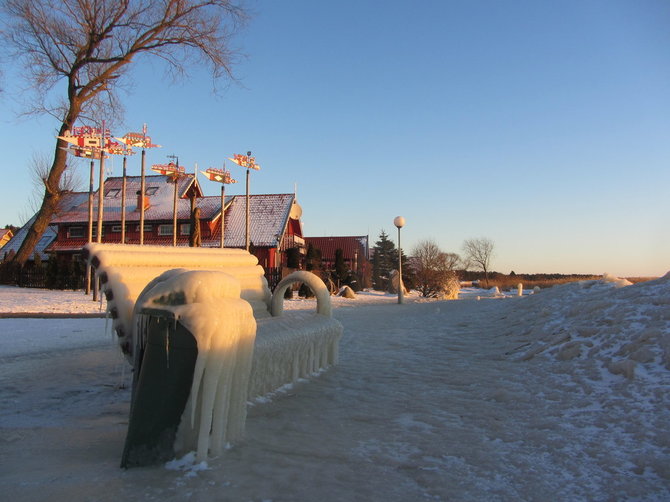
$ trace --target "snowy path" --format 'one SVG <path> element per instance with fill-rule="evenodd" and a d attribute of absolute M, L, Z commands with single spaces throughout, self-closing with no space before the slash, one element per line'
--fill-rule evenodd
<path fill-rule="evenodd" d="M 86 348 L 67 353 L 60 349 L 34 357 L 3 357 L 0 378 L 0 402 L 13 404 L 0 412 L 0 490 L 12 500 L 43 500 L 46 489 L 57 500 L 259 500 L 287 501 L 532 500 L 560 500 L 667 499 L 670 474 L 662 469 L 670 446 L 661 436 L 669 427 L 667 408 L 658 414 L 638 410 L 626 402 L 626 393 L 604 400 L 612 408 L 605 410 L 588 396 L 593 390 L 579 385 L 579 379 L 567 378 L 566 361 L 554 362 L 538 357 L 522 362 L 505 354 L 525 342 L 521 337 L 505 335 L 509 317 L 522 299 L 374 305 L 337 309 L 335 315 L 345 327 L 339 366 L 276 397 L 272 402 L 252 406 L 247 424 L 247 440 L 209 463 L 209 470 L 172 471 L 159 467 L 121 471 L 118 466 L 125 435 L 129 392 L 113 389 L 119 378 L 119 357 L 114 346 Z M 103 320 L 60 320 L 58 325 L 69 331 L 84 323 Z M 654 416 L 652 426 L 643 424 Z"/>

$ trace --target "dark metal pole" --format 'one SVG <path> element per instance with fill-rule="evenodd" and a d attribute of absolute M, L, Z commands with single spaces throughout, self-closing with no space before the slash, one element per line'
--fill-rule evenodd
<path fill-rule="evenodd" d="M 404 290 L 403 292 L 404 287 L 402 277 L 402 254 L 401 250 L 400 231 L 402 227 L 398 226 L 398 256 L 399 264 L 398 268 L 399 272 L 398 283 L 398 303 L 403 305 L 404 301 Z"/>
<path fill-rule="evenodd" d="M 224 208 L 226 200 L 225 195 L 226 190 L 226 186 L 225 182 L 221 184 L 221 249 L 225 248 L 225 241 L 224 234 L 226 225 L 224 219 L 225 221 L 225 215 Z"/>
<path fill-rule="evenodd" d="M 246 246 L 246 250 L 249 251 L 250 247 L 250 198 L 249 194 L 250 190 L 249 186 L 250 184 L 250 175 L 251 151 L 247 151 L 247 159 L 246 186 Z"/>
<path fill-rule="evenodd" d="M 177 243 L 177 193 L 178 177 L 176 172 L 173 180 L 174 186 L 173 210 L 173 246 L 176 247 Z"/>
<path fill-rule="evenodd" d="M 105 144 L 105 123 L 103 120 L 102 127 L 102 131 L 100 159 L 99 186 L 98 202 L 97 223 L 97 234 L 96 239 L 97 243 L 101 243 L 102 241 L 103 220 L 104 204 L 104 178 L 105 150 L 104 152 Z"/>
<path fill-rule="evenodd" d="M 87 238 L 87 242 L 92 243 L 93 215 L 93 200 L 94 178 L 94 161 L 91 159 L 90 164 L 89 193 L 88 196 L 88 219 Z M 91 294 L 91 266 L 87 259 L 86 270 L 86 295 Z"/>
<path fill-rule="evenodd" d="M 128 156 L 124 155 L 123 160 L 123 170 L 122 187 L 121 210 L 121 243 L 124 244 L 125 243 L 126 221 L 126 205 L 127 171 L 127 157 Z"/>
<path fill-rule="evenodd" d="M 144 244 L 144 225 L 145 217 L 144 198 L 146 189 L 145 188 L 145 163 L 146 151 L 143 147 L 141 155 L 141 176 L 140 191 L 140 195 L 137 200 L 140 207 L 140 217 L 139 230 L 140 234 L 139 239 L 139 244 L 142 245 Z"/>

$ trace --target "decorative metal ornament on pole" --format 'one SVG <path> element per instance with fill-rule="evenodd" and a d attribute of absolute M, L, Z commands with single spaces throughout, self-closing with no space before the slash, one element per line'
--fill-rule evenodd
<path fill-rule="evenodd" d="M 88 200 L 88 226 L 87 241 L 92 243 L 93 215 L 93 198 L 94 176 L 94 160 L 104 158 L 104 141 L 101 141 L 99 129 L 88 126 L 75 127 L 70 131 L 66 131 L 63 136 L 58 136 L 58 138 L 72 145 L 68 147 L 60 147 L 65 151 L 77 157 L 91 159 L 90 164 L 89 191 Z M 91 266 L 87 262 L 86 271 L 86 275 L 85 294 L 90 294 L 91 290 Z M 93 300 L 97 301 L 97 288 L 93 295 Z"/>
<path fill-rule="evenodd" d="M 121 244 L 125 243 L 125 227 L 126 219 L 125 215 L 126 203 L 126 179 L 127 173 L 126 168 L 127 160 L 127 156 L 135 154 L 131 147 L 122 142 L 123 143 L 108 141 L 105 148 L 106 152 L 111 155 L 123 155 L 123 168 L 122 189 L 121 212 Z"/>
<path fill-rule="evenodd" d="M 99 161 L 99 187 L 98 200 L 97 223 L 97 228 L 96 243 L 102 243 L 103 224 L 104 202 L 104 186 L 105 182 L 104 177 L 104 169 L 106 153 L 105 148 L 107 141 L 108 132 L 105 128 L 105 122 L 103 119 L 102 123 L 102 127 L 100 130 L 100 143 L 102 151 Z"/>
<path fill-rule="evenodd" d="M 398 304 L 404 304 L 404 287 L 402 277 L 402 257 L 400 235 L 400 230 L 405 224 L 405 219 L 401 216 L 397 216 L 394 220 L 394 224 L 398 230 Z"/>
<path fill-rule="evenodd" d="M 173 208 L 173 246 L 177 246 L 177 202 L 178 182 L 180 178 L 186 176 L 185 168 L 179 165 L 179 161 L 178 156 L 172 155 L 168 155 L 168 158 L 176 159 L 176 163 L 171 161 L 169 164 L 158 164 L 152 165 L 151 169 L 159 174 L 166 175 L 174 185 Z"/>
<path fill-rule="evenodd" d="M 220 247 L 225 248 L 225 185 L 227 184 L 236 183 L 236 180 L 232 179 L 230 171 L 225 169 L 225 161 L 223 169 L 210 168 L 205 171 L 201 171 L 209 180 L 221 183 L 221 218 L 220 227 L 221 231 L 220 240 Z"/>
<path fill-rule="evenodd" d="M 126 199 L 127 177 L 127 155 L 123 155 L 122 180 L 122 186 L 121 209 L 121 244 L 125 244 L 126 224 Z"/>
<path fill-rule="evenodd" d="M 246 176 L 246 216 L 245 247 L 248 252 L 250 248 L 250 196 L 249 192 L 250 178 L 250 169 L 260 170 L 260 165 L 255 163 L 255 158 L 251 156 L 251 151 L 247 151 L 247 155 L 234 154 L 233 158 L 228 159 L 238 165 L 247 169 Z"/>
<path fill-rule="evenodd" d="M 151 137 L 146 135 L 147 129 L 147 124 L 143 125 L 142 133 L 138 133 L 132 132 L 128 133 L 121 138 L 115 138 L 131 147 L 141 148 L 141 172 L 140 191 L 138 199 L 140 215 L 139 234 L 139 244 L 143 246 L 144 240 L 144 231 L 145 209 L 144 199 L 146 190 L 145 175 L 145 170 L 146 148 L 156 148 L 162 146 L 157 144 L 152 144 Z"/>

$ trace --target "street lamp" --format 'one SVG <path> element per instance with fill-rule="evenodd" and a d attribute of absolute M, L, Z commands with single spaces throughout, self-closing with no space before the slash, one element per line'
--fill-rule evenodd
<path fill-rule="evenodd" d="M 402 278 L 402 255 L 400 241 L 400 230 L 405 224 L 405 219 L 401 216 L 397 216 L 394 220 L 394 224 L 398 230 L 398 280 L 398 304 L 404 304 L 404 288 Z"/>

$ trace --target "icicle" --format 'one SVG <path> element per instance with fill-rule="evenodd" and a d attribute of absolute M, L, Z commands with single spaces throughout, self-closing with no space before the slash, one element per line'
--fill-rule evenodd
<path fill-rule="evenodd" d="M 169 328 L 169 326 L 166 322 L 165 331 L 165 341 L 166 359 L 166 363 L 168 370 L 169 368 L 170 345 L 169 337 L 170 333 Z M 176 323 L 175 321 L 174 327 L 175 333 L 176 331 Z"/>
<path fill-rule="evenodd" d="M 114 334 L 112 328 L 111 330 L 109 326 L 109 322 L 110 316 L 108 311 L 105 317 L 105 326 L 104 331 L 105 333 L 109 333 L 110 337 L 110 338 L 114 339 Z"/>

